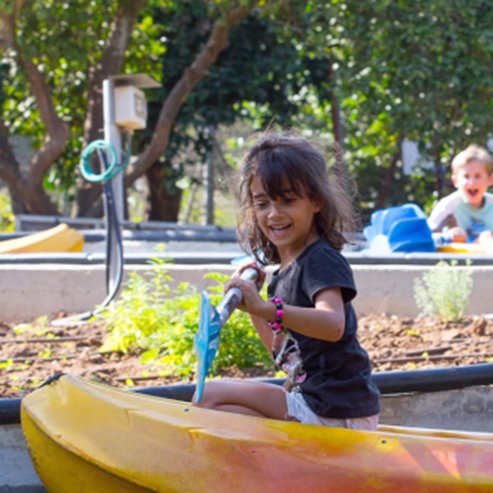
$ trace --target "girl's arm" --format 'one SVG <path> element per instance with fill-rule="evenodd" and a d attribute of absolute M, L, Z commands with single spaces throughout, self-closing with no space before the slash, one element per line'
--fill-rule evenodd
<path fill-rule="evenodd" d="M 345 329 L 345 315 L 344 304 L 341 293 L 339 288 L 321 290 L 315 297 L 315 307 L 301 307 L 290 305 L 284 305 L 284 311 L 283 324 L 287 327 L 301 334 L 311 337 L 332 342 L 337 342 L 343 337 Z"/>
<path fill-rule="evenodd" d="M 311 337 L 332 342 L 337 342 L 343 337 L 345 326 L 345 315 L 343 299 L 339 288 L 321 290 L 315 297 L 315 308 L 300 307 L 284 304 L 283 325 L 301 334 Z M 267 320 L 274 320 L 276 315 L 276 308 L 274 304 L 261 298 L 254 283 L 237 278 L 233 278 L 226 284 L 226 289 L 236 286 L 242 290 L 243 296 L 243 301 L 239 308 L 249 313 L 256 328 L 263 341 L 272 342 L 272 335 L 268 334 Z"/>
<path fill-rule="evenodd" d="M 273 337 L 271 328 L 268 325 L 267 320 L 250 314 L 250 317 L 255 328 L 268 352 L 271 353 L 272 349 L 272 345 Z"/>

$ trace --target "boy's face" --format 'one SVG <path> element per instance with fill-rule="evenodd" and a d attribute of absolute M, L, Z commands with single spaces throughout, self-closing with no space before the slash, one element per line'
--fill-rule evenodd
<path fill-rule="evenodd" d="M 452 181 L 457 190 L 459 190 L 464 198 L 471 206 L 479 208 L 483 205 L 483 197 L 489 186 L 493 184 L 493 175 L 489 173 L 486 166 L 482 163 L 478 161 L 472 160 L 457 170 L 452 177 Z"/>

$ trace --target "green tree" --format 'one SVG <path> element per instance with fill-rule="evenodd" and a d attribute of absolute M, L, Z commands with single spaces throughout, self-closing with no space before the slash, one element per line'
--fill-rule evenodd
<path fill-rule="evenodd" d="M 0 177 L 8 187 L 15 212 L 57 213 L 57 206 L 47 192 L 55 186 L 66 186 L 63 180 L 73 179 L 74 157 L 79 154 L 83 139 L 81 130 L 84 124 L 88 136 L 95 135 L 101 126 L 101 81 L 110 74 L 121 72 L 125 48 L 129 41 L 133 26 L 144 1 L 117 1 L 100 3 L 75 0 L 69 4 L 64 2 L 7 0 L 0 4 L 1 49 L 4 64 L 9 65 L 9 72 L 2 78 L 2 90 L 4 94 L 3 110 L 0 114 L 0 137 L 3 151 L 0 161 Z M 13 153 L 10 136 L 23 135 L 30 137 L 34 151 L 30 162 L 21 163 Z M 55 182 L 53 172 L 55 168 L 59 171 Z"/>
<path fill-rule="evenodd" d="M 102 119 L 101 84 L 104 79 L 125 69 L 125 56 L 136 22 L 141 19 L 140 27 L 146 30 L 146 23 L 153 21 L 144 10 L 153 6 L 153 2 L 118 0 L 101 3 L 77 0 L 69 4 L 51 1 L 4 0 L 0 5 L 1 47 L 4 61 L 10 68 L 8 76 L 2 79 L 4 102 L 0 122 L 0 178 L 7 185 L 13 204 L 14 212 L 57 213 L 57 207 L 48 193 L 50 173 L 54 168 L 72 164 L 67 174 L 73 176 L 73 162 L 66 161 L 67 156 L 77 155 L 84 144 L 101 135 Z M 192 62 L 176 81 L 161 107 L 152 138 L 126 178 L 126 186 L 130 185 L 150 168 L 165 152 L 174 121 L 183 103 L 227 46 L 229 30 L 249 14 L 256 2 L 217 1 L 210 5 L 214 23 L 208 38 Z M 15 133 L 28 135 L 33 139 L 34 155 L 28 165 L 23 168 L 12 151 L 10 136 Z M 78 195 L 78 215 L 90 214 L 100 194 L 100 186 L 84 185 Z M 131 68 L 138 68 L 146 64 L 145 57 L 134 56 Z M 134 50 L 145 49 L 150 45 L 145 43 Z M 71 140 L 71 128 L 75 134 Z"/>
<path fill-rule="evenodd" d="M 395 190 L 401 190 L 416 201 L 425 201 L 425 194 L 435 191 L 438 196 L 447 191 L 448 165 L 452 156 L 472 141 L 486 144 L 493 122 L 492 106 L 493 98 L 490 69 L 493 59 L 493 13 L 487 1 L 468 2 L 461 0 L 441 1 L 393 2 L 385 0 L 373 0 L 365 3 L 349 0 L 338 4 L 344 5 L 338 23 L 348 35 L 350 55 L 340 67 L 339 78 L 346 94 L 344 106 L 349 135 L 348 144 L 351 150 L 359 149 L 356 155 L 356 163 L 362 165 L 370 157 L 374 174 L 379 175 L 384 185 L 374 197 L 376 206 L 389 205 L 388 201 L 396 198 Z M 423 156 L 432 160 L 436 164 L 431 176 L 426 171 L 418 170 L 411 182 L 403 176 L 400 167 L 400 147 L 404 137 L 418 142 Z M 421 191 L 424 195 L 416 196 Z"/>
<path fill-rule="evenodd" d="M 163 81 L 163 92 L 151 105 L 151 130 L 143 135 L 138 145 L 139 157 L 125 177 L 127 187 L 147 173 L 159 183 L 157 195 L 176 191 L 175 181 L 188 154 L 200 160 L 211 144 L 210 129 L 248 117 L 260 129 L 272 122 L 319 133 L 328 145 L 334 146 L 341 176 L 347 166 L 360 188 L 360 206 L 369 213 L 372 209 L 410 200 L 423 204 L 433 193 L 443 194 L 447 165 L 452 155 L 473 140 L 485 143 L 490 133 L 492 97 L 489 70 L 492 60 L 492 12 L 485 0 L 470 3 L 465 0 L 407 2 L 335 0 L 301 2 L 289 1 L 264 2 L 221 0 L 206 3 L 197 0 L 158 2 L 154 0 L 91 2 L 76 0 L 68 2 L 7 0 L 0 1 L 1 60 L 0 178 L 7 184 L 16 212 L 50 213 L 58 209 L 52 201 L 52 190 L 68 190 L 74 178 L 74 168 L 82 147 L 101 133 L 101 81 L 112 73 L 144 71 Z M 435 171 L 418 170 L 413 177 L 402 174 L 400 152 L 404 137 L 418 142 L 424 155 L 435 161 Z M 14 134 L 29 135 L 36 153 L 27 167 L 16 161 L 9 138 Z M 98 186 L 79 183 L 78 215 L 93 214 L 101 191 Z"/>
<path fill-rule="evenodd" d="M 222 52 L 206 77 L 189 96 L 177 115 L 165 154 L 148 171 L 151 204 L 156 206 L 151 210 L 150 219 L 165 220 L 177 220 L 177 204 L 171 203 L 173 197 L 179 201 L 180 192 L 172 183 L 182 178 L 185 164 L 204 162 L 215 144 L 214 139 L 215 130 L 222 125 L 230 125 L 239 119 L 248 120 L 254 129 L 260 130 L 272 125 L 288 127 L 293 125 L 294 119 L 300 112 L 303 104 L 307 104 L 306 97 L 301 95 L 304 89 L 319 83 L 314 61 L 303 56 L 292 42 L 287 42 L 279 38 L 276 26 L 264 16 L 262 11 L 256 11 L 231 29 L 228 48 Z M 202 0 L 191 0 L 180 4 L 175 10 L 157 8 L 153 15 L 154 22 L 162 26 L 167 48 L 162 60 L 162 95 L 169 93 L 181 74 L 192 61 L 197 51 L 206 41 L 213 27 L 212 20 L 207 17 L 207 4 Z M 152 137 L 159 109 L 159 100 L 151 105 L 151 115 L 149 128 L 144 134 L 144 142 Z"/>

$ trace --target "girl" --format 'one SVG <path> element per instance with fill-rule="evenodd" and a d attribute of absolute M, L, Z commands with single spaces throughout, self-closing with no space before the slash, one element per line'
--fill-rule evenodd
<path fill-rule="evenodd" d="M 379 394 L 370 377 L 371 370 L 368 356 L 356 339 L 357 321 L 351 302 L 356 293 L 351 267 L 340 252 L 345 242 L 343 232 L 353 227 L 351 201 L 329 180 L 323 156 L 315 147 L 304 139 L 283 135 L 266 134 L 244 156 L 240 194 L 241 205 L 238 231 L 241 246 L 254 254 L 259 264 L 278 264 L 268 288 L 269 302 L 262 299 L 259 292 L 266 275 L 260 268 L 257 282 L 242 280 L 239 275 L 246 266 L 240 269 L 225 286 L 226 290 L 236 286 L 242 290 L 243 300 L 239 308 L 249 313 L 256 330 L 277 364 L 287 375 L 285 387 L 259 382 L 225 379 L 206 382 L 200 406 L 208 408 L 277 419 L 293 420 L 306 423 L 370 430 L 376 429 L 379 410 Z"/>

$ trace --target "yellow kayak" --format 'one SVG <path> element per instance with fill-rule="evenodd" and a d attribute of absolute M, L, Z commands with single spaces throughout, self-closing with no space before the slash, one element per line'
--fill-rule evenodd
<path fill-rule="evenodd" d="M 6 254 L 21 253 L 35 253 L 58 252 L 82 252 L 84 243 L 84 237 L 78 230 L 71 228 L 65 224 L 60 224 L 58 226 L 42 231 L 14 239 L 0 241 L 0 253 Z"/>
<path fill-rule="evenodd" d="M 377 432 L 365 432 L 257 418 L 196 408 L 185 402 L 148 396 L 83 381 L 74 376 L 66 375 L 22 399 L 21 421 L 31 458 L 42 481 L 49 493 L 175 492 L 202 493 L 306 493 L 431 492 L 493 492 L 493 434 L 436 431 L 423 429 L 381 426 Z"/>

